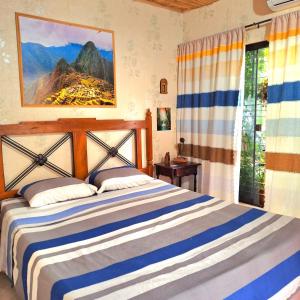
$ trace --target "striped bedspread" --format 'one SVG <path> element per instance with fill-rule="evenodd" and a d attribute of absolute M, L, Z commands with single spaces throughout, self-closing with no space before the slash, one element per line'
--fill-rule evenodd
<path fill-rule="evenodd" d="M 174 299 L 288 299 L 300 288 L 300 220 L 268 213 L 261 210 L 231 204 L 209 196 L 196 193 L 154 179 L 153 182 L 143 186 L 106 193 L 84 199 L 68 201 L 39 208 L 30 208 L 22 198 L 2 201 L 1 214 L 2 231 L 1 238 L 1 268 L 13 281 L 20 299 Z"/>

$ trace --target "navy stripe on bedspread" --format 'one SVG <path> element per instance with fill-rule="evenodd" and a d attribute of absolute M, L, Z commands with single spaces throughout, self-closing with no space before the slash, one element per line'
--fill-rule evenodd
<path fill-rule="evenodd" d="M 284 261 L 279 264 L 266 273 L 228 297 L 227 296 L 226 300 L 241 300 L 239 299 L 248 300 L 257 299 L 257 295 L 259 295 L 259 299 L 262 300 L 268 299 L 277 293 L 285 286 L 290 282 L 291 282 L 299 276 L 300 276 L 300 250 L 293 255 L 288 258 Z"/>
<path fill-rule="evenodd" d="M 135 197 L 143 196 L 151 194 L 158 192 L 166 191 L 174 188 L 174 185 L 167 185 L 143 191 L 135 192 L 95 202 L 91 203 L 83 204 L 52 214 L 44 216 L 21 218 L 13 221 L 10 226 L 9 231 L 8 237 L 9 237 L 7 245 L 7 253 L 11 253 L 10 252 L 12 241 L 10 237 L 14 236 L 12 234 L 16 228 L 23 225 L 34 224 L 39 224 L 49 222 L 56 222 L 79 213 L 83 213 L 86 210 L 107 204 L 115 203 L 116 202 L 131 199 Z M 10 278 L 12 274 L 11 267 L 11 255 L 8 255 L 7 258 L 8 272 Z"/>
<path fill-rule="evenodd" d="M 204 195 L 193 199 L 176 204 L 164 207 L 160 209 L 156 210 L 140 215 L 127 219 L 111 223 L 85 231 L 62 237 L 54 239 L 39 242 L 29 245 L 24 253 L 23 258 L 22 276 L 25 298 L 27 294 L 27 278 L 28 264 L 30 259 L 34 252 L 44 249 L 52 248 L 54 247 L 88 239 L 112 232 L 138 223 L 145 222 L 152 219 L 157 218 L 175 211 L 181 210 L 213 199 L 213 196 Z"/>
<path fill-rule="evenodd" d="M 63 299 L 64 295 L 69 292 L 75 290 L 105 281 L 130 273 L 147 266 L 177 256 L 215 240 L 229 233 L 238 229 L 242 226 L 264 215 L 267 212 L 255 209 L 251 209 L 245 213 L 225 223 L 207 230 L 189 238 L 172 244 L 137 257 L 134 257 L 124 261 L 116 263 L 102 269 L 98 270 L 74 277 L 60 280 L 53 285 L 51 292 L 51 299 L 54 300 Z"/>

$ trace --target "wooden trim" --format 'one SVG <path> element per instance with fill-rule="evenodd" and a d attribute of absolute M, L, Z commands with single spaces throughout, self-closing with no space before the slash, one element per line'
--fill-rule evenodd
<path fill-rule="evenodd" d="M 65 120 L 53 121 L 48 121 L 26 122 L 17 124 L 1 125 L 0 128 L 0 135 L 18 135 L 35 134 L 52 133 L 56 133 L 76 131 L 93 131 L 114 130 L 127 129 L 146 128 L 147 126 L 144 120 L 141 121 L 107 120 L 83 119 L 81 122 L 81 119 L 63 119 Z"/>
<path fill-rule="evenodd" d="M 0 201 L 4 199 L 15 197 L 17 196 L 17 194 L 18 190 L 10 190 L 12 191 L 2 192 L 0 194 Z"/>
<path fill-rule="evenodd" d="M 163 8 L 182 13 L 187 11 L 205 6 L 213 3 L 219 0 L 178 0 L 174 1 L 166 0 L 134 0 L 139 2 L 144 3 Z"/>
<path fill-rule="evenodd" d="M 103 108 L 116 108 L 117 106 L 116 79 L 116 68 L 115 45 L 115 40 L 114 31 L 112 30 L 94 27 L 94 26 L 83 25 L 75 23 L 64 21 L 43 17 L 27 14 L 16 12 L 15 13 L 16 30 L 17 40 L 18 61 L 19 69 L 20 90 L 21 100 L 21 107 L 41 107 L 45 108 L 48 107 L 55 108 L 59 107 L 60 108 L 64 107 L 67 108 L 73 107 Z M 75 106 L 70 104 L 68 105 L 58 105 L 36 104 L 25 104 L 24 89 L 23 69 L 22 56 L 22 52 L 21 41 L 20 28 L 19 17 L 25 17 L 44 21 L 53 22 L 69 26 L 73 26 L 81 28 L 94 30 L 98 32 L 107 32 L 112 34 L 112 39 L 113 61 L 114 83 L 114 87 L 115 105 L 102 104 L 104 105 L 79 105 Z"/>
<path fill-rule="evenodd" d="M 73 155 L 74 169 L 74 173 L 75 177 L 83 180 L 87 177 L 88 173 L 88 167 L 87 146 L 87 138 L 85 132 L 79 131 L 77 131 L 72 133 L 73 137 Z"/>
<path fill-rule="evenodd" d="M 148 108 L 146 115 L 146 143 L 147 161 L 147 168 L 148 172 L 147 172 L 149 176 L 153 176 L 153 151 L 152 132 L 152 115 L 150 110 Z"/>
<path fill-rule="evenodd" d="M 21 100 L 21 106 L 23 106 L 24 98 L 25 100 L 24 93 L 24 89 L 23 72 L 22 53 L 21 40 L 20 35 L 20 31 L 19 16 L 23 16 L 23 14 L 17 13 L 15 13 L 16 32 L 17 42 L 18 63 L 19 75 L 19 81 L 20 87 L 19 85 L 20 90 Z"/>
<path fill-rule="evenodd" d="M 5 184 L 4 169 L 3 156 L 2 143 L 1 136 L 0 139 L 0 194 L 1 194 L 5 192 Z"/>
<path fill-rule="evenodd" d="M 148 168 L 141 168 L 143 169 L 138 169 L 141 171 L 145 173 L 146 174 L 148 174 Z"/>
<path fill-rule="evenodd" d="M 152 137 L 152 119 L 150 110 L 147 110 L 146 120 L 135 120 L 131 121 L 119 120 L 97 120 L 94 118 L 80 118 L 60 119 L 56 121 L 33 121 L 21 122 L 18 124 L 14 124 L 0 125 L 0 136 L 19 135 L 49 134 L 52 133 L 71 133 L 73 137 L 73 143 L 72 148 L 73 154 L 74 176 L 80 179 L 85 179 L 88 174 L 87 140 L 86 135 L 87 131 L 129 130 L 136 130 L 136 136 L 135 140 L 136 146 L 136 156 L 137 168 L 151 176 L 153 172 L 153 160 Z M 15 197 L 17 190 L 5 192 L 5 182 L 3 162 L 2 144 L 0 138 L 0 200 L 10 197 Z M 147 168 L 142 168 L 142 145 L 141 130 L 146 129 L 146 150 Z"/>
<path fill-rule="evenodd" d="M 113 30 L 105 29 L 93 26 L 79 24 L 77 23 L 69 22 L 55 19 L 38 16 L 17 12 L 15 14 L 17 17 L 20 16 L 37 19 L 40 20 L 54 22 L 59 23 L 65 25 L 75 26 L 76 27 L 90 29 L 98 31 L 103 31 L 111 33 L 115 33 L 114 32 Z"/>
<path fill-rule="evenodd" d="M 142 143 L 141 128 L 137 128 L 139 129 L 136 129 L 136 140 L 135 144 L 136 148 L 136 164 L 138 169 L 142 169 Z"/>

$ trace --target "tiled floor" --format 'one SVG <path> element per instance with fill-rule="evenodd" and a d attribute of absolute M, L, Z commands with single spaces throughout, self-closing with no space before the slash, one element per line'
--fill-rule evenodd
<path fill-rule="evenodd" d="M 0 299 L 3 300 L 17 300 L 17 297 L 14 289 L 12 287 L 11 289 L 10 283 L 6 276 L 2 273 L 0 273 Z"/>

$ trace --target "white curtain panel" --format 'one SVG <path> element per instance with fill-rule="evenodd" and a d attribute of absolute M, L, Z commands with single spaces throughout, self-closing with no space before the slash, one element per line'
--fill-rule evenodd
<path fill-rule="evenodd" d="M 269 49 L 269 83 L 267 113 L 266 132 L 266 199 L 265 208 L 273 212 L 298 217 L 300 217 L 300 11 L 276 17 L 272 20 Z"/>
<path fill-rule="evenodd" d="M 243 28 L 233 30 L 179 45 L 178 50 L 178 87 L 177 110 L 177 140 L 182 136 L 185 140 L 183 155 L 191 160 L 200 161 L 202 165 L 201 185 L 200 189 L 202 193 L 206 193 L 230 202 L 237 201 L 238 193 L 239 157 L 238 153 L 241 128 L 240 89 L 245 43 L 245 32 Z"/>

